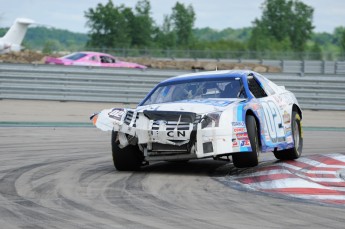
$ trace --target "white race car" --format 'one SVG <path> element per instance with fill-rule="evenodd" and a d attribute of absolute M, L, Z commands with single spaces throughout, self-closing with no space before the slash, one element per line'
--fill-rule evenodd
<path fill-rule="evenodd" d="M 136 170 L 152 161 L 173 161 L 204 158 L 227 159 L 231 154 L 234 167 L 252 167 L 258 165 L 260 152 L 273 152 L 277 159 L 289 160 L 298 158 L 302 152 L 303 142 L 301 121 L 302 117 L 302 112 L 294 95 L 282 86 L 278 86 L 263 76 L 253 71 L 238 70 L 236 71 L 214 71 L 188 74 L 170 78 L 158 84 L 140 103 L 136 109 L 113 108 L 104 110 L 91 116 L 91 120 L 99 129 L 113 132 L 111 138 L 113 161 L 117 170 Z"/>

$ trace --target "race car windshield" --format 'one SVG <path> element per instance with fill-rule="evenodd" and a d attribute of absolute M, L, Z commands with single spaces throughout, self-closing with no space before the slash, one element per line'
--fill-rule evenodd
<path fill-rule="evenodd" d="M 174 102 L 181 102 L 185 101 L 198 99 L 219 98 L 238 98 L 244 94 L 240 92 L 243 90 L 242 83 L 240 78 L 232 78 L 228 79 L 224 79 L 214 80 L 191 81 L 179 83 L 164 85 L 157 88 L 145 101 L 142 105 L 146 105 L 163 103 Z"/>
<path fill-rule="evenodd" d="M 88 54 L 82 53 L 74 53 L 70 54 L 66 56 L 62 57 L 65 59 L 74 60 L 78 60 L 86 56 Z"/>

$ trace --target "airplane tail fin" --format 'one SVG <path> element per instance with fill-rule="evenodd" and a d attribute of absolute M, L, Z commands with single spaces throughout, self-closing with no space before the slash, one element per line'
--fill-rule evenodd
<path fill-rule="evenodd" d="M 19 47 L 23 40 L 27 30 L 27 28 L 30 24 L 34 23 L 34 21 L 30 19 L 24 18 L 17 18 L 14 23 L 7 32 L 4 36 L 2 40 L 6 43 L 8 43 L 18 45 L 19 45 Z"/>

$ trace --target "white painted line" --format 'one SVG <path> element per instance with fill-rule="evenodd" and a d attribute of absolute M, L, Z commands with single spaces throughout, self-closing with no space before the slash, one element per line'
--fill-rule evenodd
<path fill-rule="evenodd" d="M 290 196 L 298 198 L 306 199 L 323 200 L 345 200 L 345 195 L 320 195 L 304 194 L 296 194 L 298 195 L 292 194 L 287 195 Z"/>

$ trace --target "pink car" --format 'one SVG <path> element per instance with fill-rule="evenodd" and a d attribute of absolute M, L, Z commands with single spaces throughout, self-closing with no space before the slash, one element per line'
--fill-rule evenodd
<path fill-rule="evenodd" d="M 58 58 L 53 57 L 49 57 L 49 56 L 45 58 L 45 64 L 72 65 L 95 66 L 105 67 L 128 68 L 134 68 L 145 69 L 148 67 L 136 63 L 126 62 L 118 60 L 114 57 L 108 54 L 96 52 L 77 52 Z"/>

